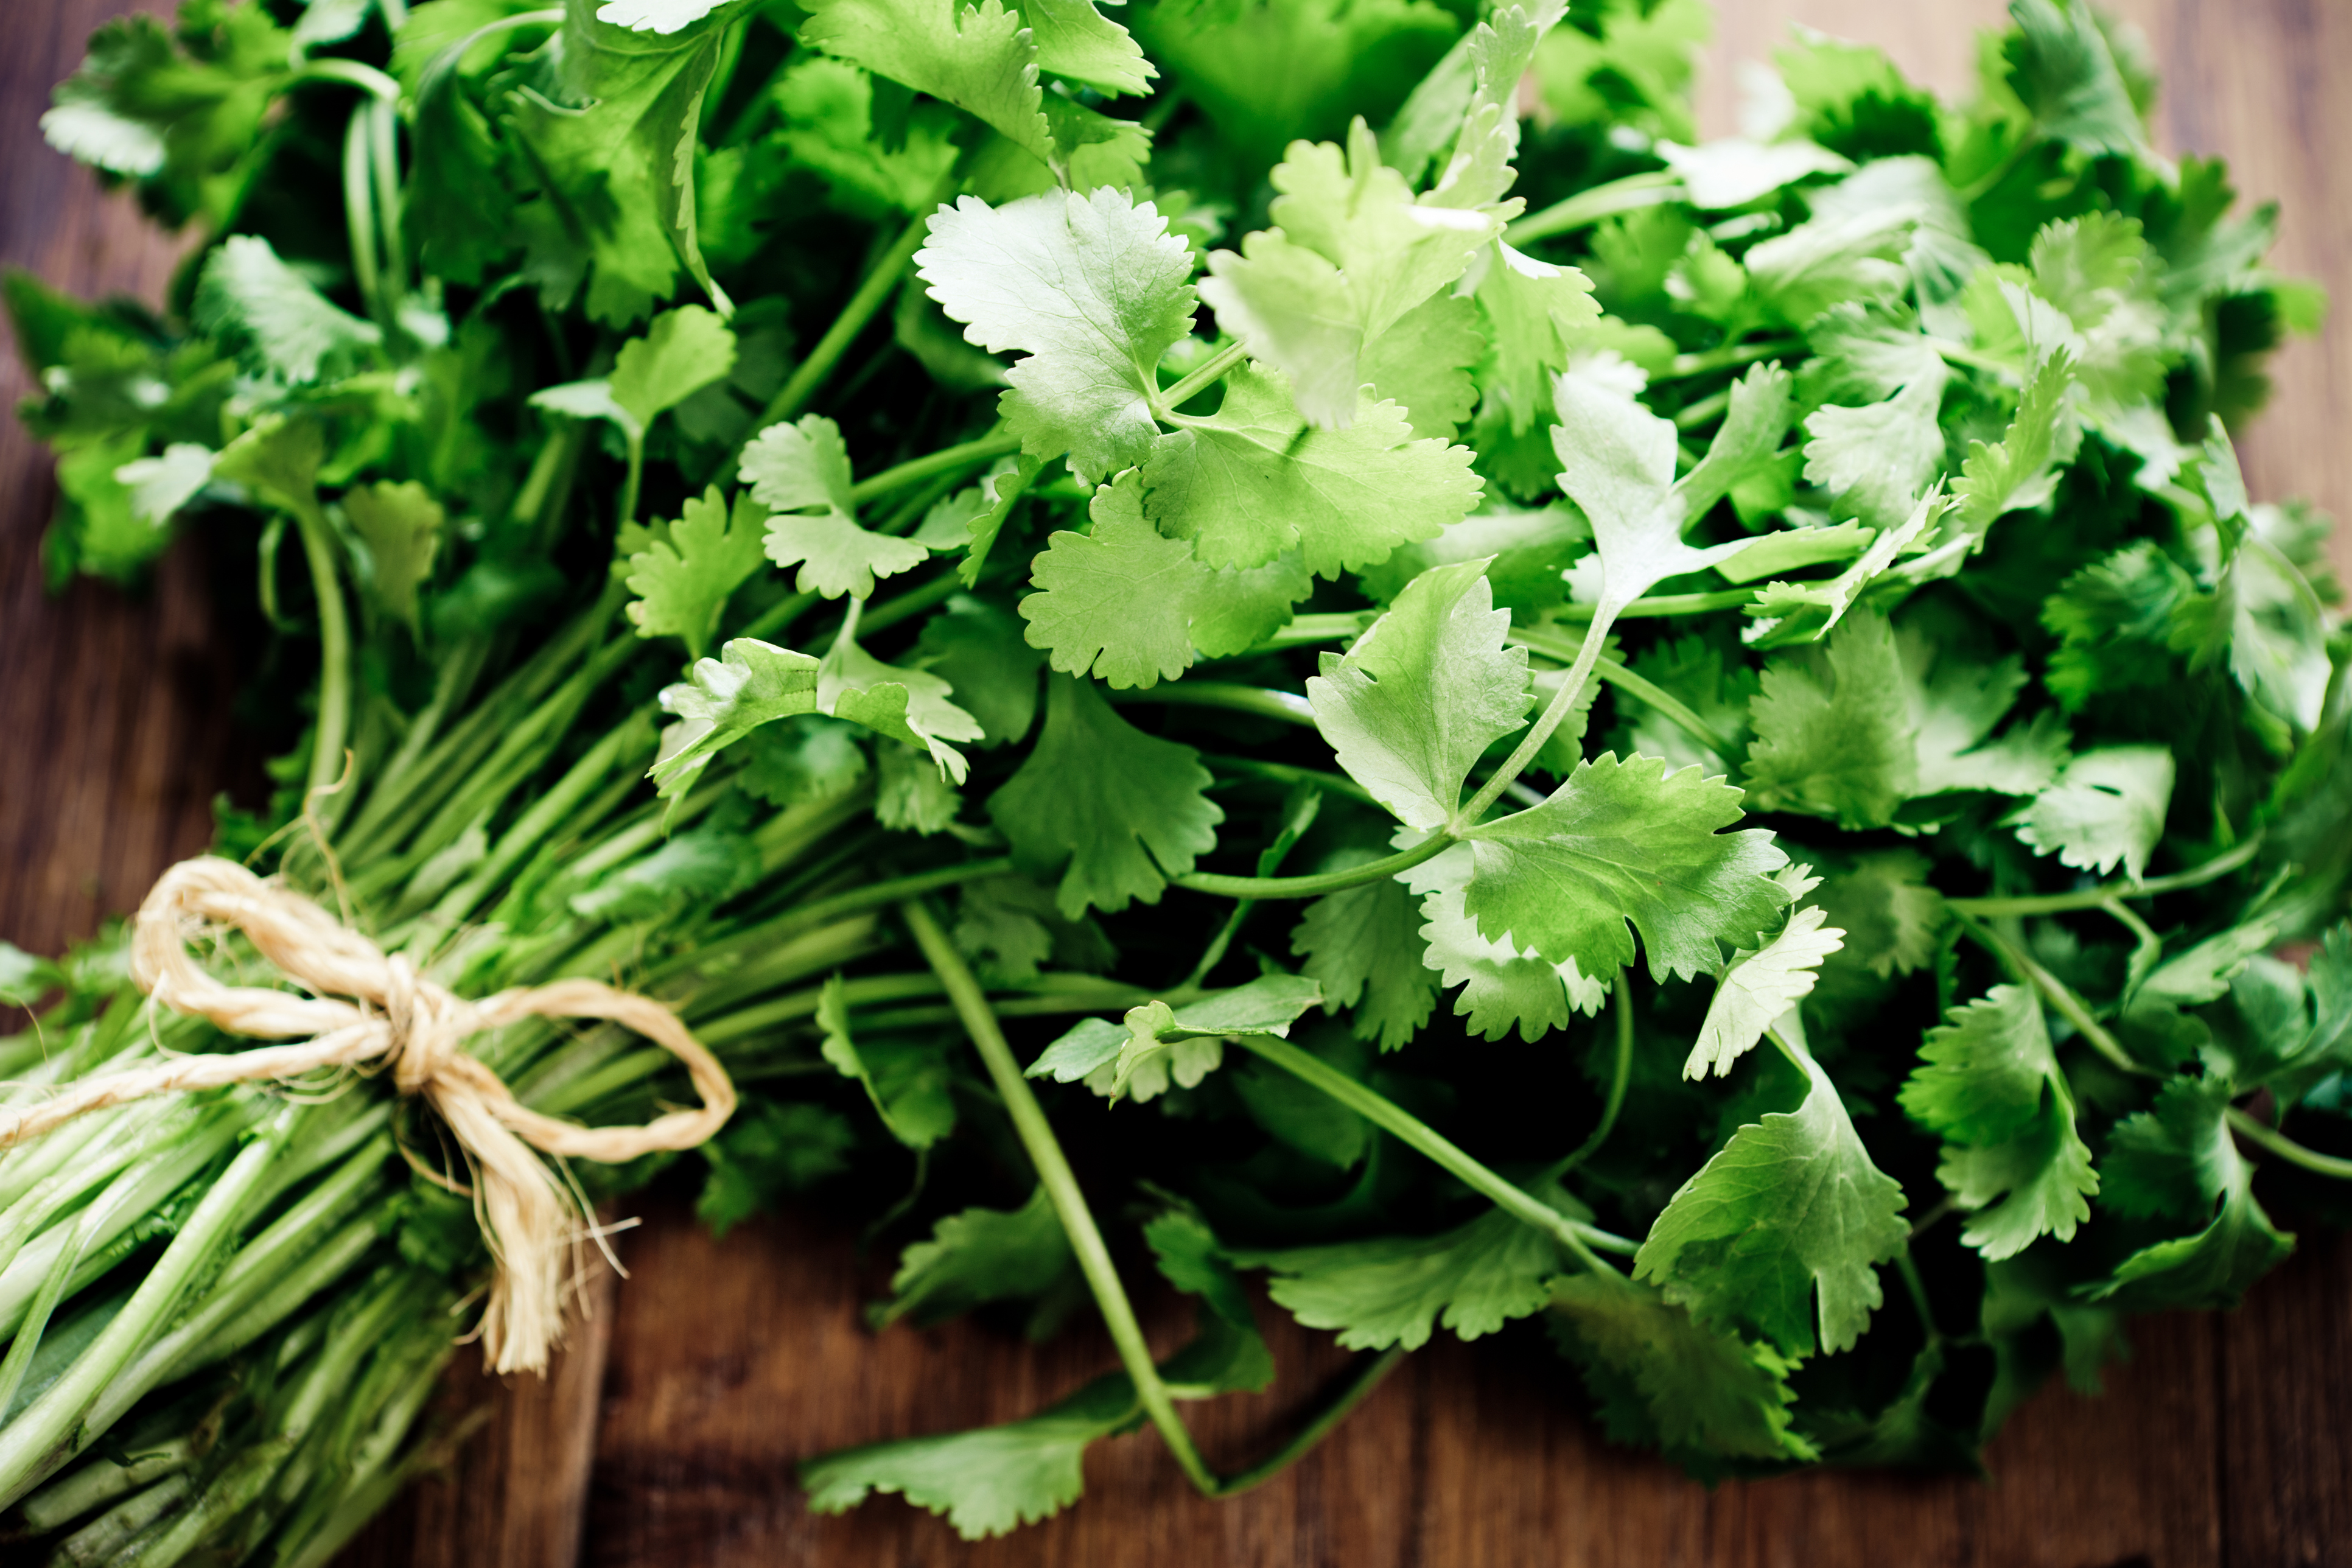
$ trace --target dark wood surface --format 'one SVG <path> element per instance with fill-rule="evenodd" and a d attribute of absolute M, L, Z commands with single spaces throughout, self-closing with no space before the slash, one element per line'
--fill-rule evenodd
<path fill-rule="evenodd" d="M 716 1244 L 677 1206 L 657 1199 L 619 1247 L 632 1279 L 600 1287 L 601 1306 L 549 1381 L 489 1384 L 466 1352 L 442 1402 L 456 1411 L 489 1394 L 496 1415 L 447 1475 L 419 1486 L 346 1554 L 351 1568 L 554 1568 L 587 1564 L 1309 1564 L 1367 1568 L 1510 1564 L 2002 1565 L 2094 1568 L 2352 1563 L 2352 1241 L 2316 1235 L 2236 1313 L 2137 1323 L 2134 1358 L 2095 1400 L 2053 1388 L 2018 1415 L 1990 1451 L 1991 1481 L 1837 1474 L 1702 1489 L 1660 1463 L 1602 1444 L 1559 1365 L 1538 1346 L 1437 1344 L 1414 1357 L 1317 1454 L 1255 1494 L 1220 1504 L 1197 1500 L 1148 1434 L 1106 1444 L 1088 1463 L 1089 1498 L 1053 1523 L 976 1548 L 894 1500 L 834 1521 L 809 1516 L 790 1480 L 794 1459 L 837 1445 L 1003 1419 L 1037 1407 L 1110 1364 L 1108 1344 L 1082 1334 L 1038 1350 L 970 1326 L 869 1336 L 856 1316 L 877 1267 L 807 1215 L 756 1221 Z M 256 773 L 229 721 L 234 678 L 200 541 L 183 542 L 135 596 L 82 583 L 54 600 L 43 593 L 37 542 L 50 503 L 47 461 L 12 420 L 0 438 L 0 937 L 47 952 L 134 905 L 157 870 L 205 844 L 214 792 Z M 2115 7 L 2146 29 L 2166 76 L 2161 132 L 2172 150 L 2227 153 L 2247 199 L 2284 202 L 2279 268 L 2322 279 L 2352 309 L 2352 0 L 2131 0 Z M 41 143 L 34 121 L 92 26 L 124 0 L 19 0 L 0 68 L 0 259 L 75 289 L 158 299 L 179 250 Z M 1867 0 L 1727 3 L 1702 87 L 1708 130 L 1733 126 L 1733 60 L 1765 57 L 1790 19 L 1885 45 L 1904 67 L 1950 92 L 1967 85 L 1973 29 L 1999 19 L 1994 0 L 1887 5 Z M 2352 322 L 2281 355 L 2274 405 L 2242 445 L 2257 496 L 2300 494 L 2352 515 Z M 1346 1356 L 1266 1311 L 1283 1375 L 1274 1391 L 1194 1412 L 1213 1463 L 1239 1463 L 1312 1401 Z M 1161 1343 L 1183 1329 L 1166 1300 L 1145 1308 Z M 13 403 L 26 384 L 11 353 L 0 365 L 0 395 Z"/>

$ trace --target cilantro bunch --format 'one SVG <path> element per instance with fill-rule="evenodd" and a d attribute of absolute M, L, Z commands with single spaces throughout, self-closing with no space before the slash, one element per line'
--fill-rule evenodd
<path fill-rule="evenodd" d="M 2019 0 L 1969 105 L 1941 105 L 1868 47 L 1801 39 L 1743 138 L 1697 145 L 1684 97 L 1697 5 L 1162 1 L 1129 7 L 672 0 L 189 5 L 176 25 L 110 23 L 47 121 L 52 139 L 209 232 L 163 320 L 8 286 L 61 470 L 52 566 L 132 576 L 185 519 L 254 563 L 268 674 L 310 714 L 267 813 L 225 818 L 224 845 L 350 898 L 356 918 L 481 982 L 595 969 L 667 997 L 759 1089 L 706 1157 L 705 1215 L 722 1226 L 791 1191 L 914 1234 L 877 1323 L 987 1310 L 1045 1333 L 1090 1301 L 1121 1367 L 1032 1418 L 976 1433 L 900 1435 L 803 1468 L 815 1507 L 895 1490 L 977 1536 L 1048 1515 L 1077 1497 L 1088 1444 L 1148 1421 L 1204 1492 L 1238 1491 L 1294 1460 L 1440 1326 L 1471 1339 L 1538 1320 L 1581 1371 L 1606 1428 L 1711 1476 L 1827 1463 L 1960 1464 L 2052 1369 L 2093 1384 L 2133 1310 L 2229 1305 L 2291 1247 L 2255 1190 L 2327 1214 L 2352 1163 L 2342 1084 L 2352 1053 L 2352 707 L 2319 517 L 2248 498 L 2226 432 L 2261 401 L 2261 356 L 2322 302 L 2263 268 L 2272 215 L 2239 217 L 2219 164 L 2161 159 L 2145 134 L 2155 88 L 2132 41 L 2073 0 Z M 338 1142 L 299 1168 L 383 1196 L 400 1266 L 237 1264 L 298 1198 L 214 1154 L 155 1156 L 126 1141 L 121 1167 L 163 1246 L 84 1269 L 20 1255 L 0 1276 L 134 1347 L 269 1277 L 277 1312 L 216 1358 L 88 1359 L 0 1424 L 0 1470 L 28 1529 L 117 1531 L 158 1563 L 199 1548 L 315 1561 L 434 1449 L 411 1432 L 437 1318 L 481 1263 L 379 1144 Z M 1178 1405 L 1271 1381 L 1248 1279 L 1365 1358 L 1355 1379 L 1297 1438 L 1235 1477 L 1209 1470 Z M 666 1091 L 653 1054 L 601 1037 L 515 1047 L 543 1108 L 583 1112 Z M 394 1109 L 373 1092 L 293 1112 L 238 1090 L 190 1107 L 300 1149 Z M 191 1456 L 161 1479 L 97 1458 L 26 1496 L 98 1407 Z M 351 1314 L 383 1346 L 383 1400 L 333 1426 L 289 1367 L 328 1381 Z M 81 1032 L 68 1072 L 142 1046 L 93 956 L 49 1021 Z M 1129 1300 L 1145 1260 L 1200 1305 L 1194 1339 L 1155 1361 Z M 0 1226 L 63 1237 L 85 1196 L 7 1182 Z M 93 1352 L 24 1317 L 0 1376 Z"/>

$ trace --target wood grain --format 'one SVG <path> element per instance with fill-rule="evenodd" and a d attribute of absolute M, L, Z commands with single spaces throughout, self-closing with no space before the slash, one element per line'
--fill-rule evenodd
<path fill-rule="evenodd" d="M 1421 1352 L 1314 1457 L 1255 1494 L 1219 1505 L 1197 1500 L 1149 1435 L 1108 1443 L 1088 1465 L 1090 1497 L 1074 1512 L 1007 1541 L 968 1548 L 930 1518 L 886 1500 L 840 1520 L 810 1517 L 790 1480 L 793 1461 L 835 1445 L 1003 1419 L 1034 1408 L 1109 1365 L 1108 1346 L 1090 1334 L 1034 1349 L 972 1325 L 872 1338 L 858 1324 L 875 1266 L 806 1215 L 760 1221 L 715 1244 L 675 1200 L 656 1200 L 623 1250 L 633 1273 L 549 1381 L 499 1391 L 499 1416 L 446 1476 L 420 1485 L 344 1557 L 367 1568 L 763 1563 L 1416 1564 L 2047 1564 L 2050 1568 L 2347 1563 L 2352 1543 L 2352 1243 L 2316 1236 L 2235 1315 L 2162 1318 L 2135 1326 L 2137 1355 L 2096 1401 L 2053 1390 L 2022 1411 L 1991 1450 L 1992 1481 L 1830 1474 L 1708 1489 L 1599 1440 L 1558 1360 L 1521 1338 Z M 162 866 L 205 842 L 211 795 L 253 769 L 228 722 L 233 679 L 199 541 L 175 547 L 140 595 L 79 584 L 56 600 L 43 595 L 37 546 L 50 500 L 46 457 L 11 420 L 0 433 L 0 938 L 47 952 L 131 906 Z M 2116 8 L 2147 30 L 2168 79 L 2159 131 L 2168 149 L 2226 153 L 2247 196 L 2285 205 L 2276 263 L 2352 300 L 2351 5 L 2341 0 L 2127 0 Z M 38 141 L 37 115 L 92 26 L 122 0 L 38 0 L 15 7 L 0 89 L 0 258 L 75 290 L 159 298 L 178 250 Z M 1733 125 L 1733 59 L 1765 56 L 1790 20 L 1884 43 L 1906 68 L 1949 92 L 1968 84 L 1973 28 L 1999 19 L 1993 0 L 1895 5 L 1855 0 L 1727 4 L 1703 82 L 1704 121 L 1717 133 Z M 2305 494 L 2352 515 L 2352 325 L 2339 310 L 2323 337 L 2280 356 L 2274 405 L 2242 442 L 2256 495 Z M 1214 1463 L 1240 1463 L 1301 1411 L 1349 1358 L 1267 1310 L 1283 1379 L 1271 1393 L 1192 1412 Z M 486 1386 L 469 1353 L 453 1372 L 444 1403 L 463 1409 Z M 1165 1300 L 1146 1309 L 1157 1343 L 1182 1333 L 1181 1312 Z M 12 354 L 0 363 L 0 395 L 25 388 Z"/>

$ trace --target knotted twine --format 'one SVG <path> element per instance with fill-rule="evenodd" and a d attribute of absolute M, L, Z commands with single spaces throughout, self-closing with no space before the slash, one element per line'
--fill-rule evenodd
<path fill-rule="evenodd" d="M 166 870 L 140 906 L 131 943 L 131 974 L 142 991 L 178 1013 L 201 1016 L 229 1035 L 301 1043 L 172 1058 L 151 1067 L 93 1078 L 22 1112 L 0 1112 L 0 1150 L 41 1135 L 80 1115 L 150 1096 L 301 1076 L 320 1069 L 389 1065 L 401 1093 L 422 1096 L 453 1133 L 475 1169 L 475 1209 L 496 1265 L 481 1329 L 486 1355 L 498 1372 L 542 1371 L 562 1327 L 567 1258 L 586 1223 L 571 1189 L 539 1154 L 615 1163 L 700 1145 L 721 1127 L 736 1105 L 732 1082 L 715 1058 L 663 1004 L 583 978 L 504 991 L 477 1002 L 459 997 L 337 921 L 310 899 L 271 885 L 234 861 L 199 856 Z M 470 1036 L 530 1016 L 602 1019 L 623 1025 L 667 1049 L 684 1063 L 703 1104 L 667 1112 L 639 1127 L 585 1128 L 524 1108 L 493 1070 L 461 1048 Z M 278 971 L 312 994 L 222 984 L 194 962 L 187 942 L 219 926 L 239 930 Z"/>

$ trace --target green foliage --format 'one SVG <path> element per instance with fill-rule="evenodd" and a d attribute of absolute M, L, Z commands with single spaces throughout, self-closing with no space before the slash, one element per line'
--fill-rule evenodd
<path fill-rule="evenodd" d="M 1045 725 L 1030 758 L 989 801 L 989 813 L 1031 876 L 1058 878 L 1057 908 L 1074 921 L 1091 906 L 1116 913 L 1132 900 L 1156 903 L 1169 874 L 1182 874 L 1213 847 L 1223 813 L 1202 794 L 1211 778 L 1190 749 L 1149 736 L 1125 722 L 1084 682 L 1062 677 L 1049 679 Z"/>
<path fill-rule="evenodd" d="M 1010 1299 L 1033 1299 L 1048 1294 L 1076 1266 L 1064 1230 L 1042 1186 L 1020 1208 L 1010 1212 L 974 1207 L 940 1220 L 929 1240 L 907 1247 L 890 1283 L 891 1300 L 876 1307 L 871 1315 L 877 1327 L 904 1320 L 924 1327 L 961 1315 L 983 1303 Z"/>
<path fill-rule="evenodd" d="M 2317 327 L 2316 293 L 2266 268 L 2277 216 L 2236 202 L 2218 164 L 2155 155 L 2137 47 L 2076 0 L 2021 0 L 1969 104 L 1941 105 L 1870 45 L 1795 37 L 1741 138 L 1700 143 L 1688 100 L 1699 0 L 1475 6 L 1433 0 L 610 0 L 188 5 L 105 26 L 45 122 L 50 137 L 201 237 L 162 312 L 5 281 L 32 428 L 59 457 L 47 571 L 137 581 L 186 528 L 256 581 L 250 709 L 296 726 L 268 809 L 222 812 L 222 841 L 472 998 L 592 976 L 667 1004 L 725 1060 L 742 1099 L 704 1155 L 703 1215 L 722 1230 L 797 1191 L 908 1247 L 882 1320 L 1010 1309 L 1041 1336 L 1149 1254 L 1197 1314 L 1159 1381 L 1180 1402 L 1270 1385 L 1246 1274 L 1303 1321 L 1370 1350 L 1546 1316 L 1611 1432 L 1717 1478 L 1816 1462 L 1964 1465 L 2054 1353 L 2090 1377 L 2136 1310 L 2231 1302 L 2291 1244 L 2264 1212 L 2338 1144 L 2352 1058 L 2352 731 L 2323 518 L 2251 495 L 2231 446 L 2280 336 Z M 255 1296 L 247 1364 L 299 1380 L 337 1356 L 332 1440 L 236 1405 L 199 1436 L 220 1463 L 295 1479 L 159 1525 L 190 1558 L 318 1560 L 356 1512 L 350 1432 L 386 1485 L 415 1462 L 402 1406 L 489 1262 L 469 1208 L 343 1136 L 394 1092 L 379 1079 L 317 1105 L 234 1096 L 128 1143 L 130 1209 L 20 1348 L 46 1380 L 150 1259 L 184 1258 L 232 1148 L 299 1127 L 282 1215 L 333 1180 L 402 1185 L 316 1256 L 357 1265 L 386 1226 L 401 1268 Z M 1051 1514 L 1078 1495 L 1086 1447 L 1167 1407 L 1116 1375 L 1027 1420 L 813 1461 L 818 1507 L 893 1489 L 977 1536 Z M 120 940 L 47 963 L 0 947 L 0 999 L 47 1009 L 0 1048 L 0 1077 L 64 1081 L 205 1043 L 132 995 Z M 589 1125 L 656 1121 L 691 1096 L 668 1052 L 588 1022 L 481 1032 L 475 1047 L 534 1110 Z M 244 1289 L 268 1226 L 194 1261 L 182 1321 Z M 26 1395 L 0 1432 L 0 1461 L 100 1441 Z M 984 1006 L 1037 1079 L 1037 1104 L 991 1090 Z M 672 1156 L 565 1168 L 599 1204 Z M 46 1257 L 58 1222 L 9 1201 L 0 1228 Z M 1015 1211 L 968 1206 L 1007 1171 L 1045 1184 Z M 173 1321 L 134 1294 L 110 1321 L 151 1338 Z M 978 1000 L 916 911 L 936 903 Z M 1047 1141 L 1066 1136 L 1097 1245 Z"/>
<path fill-rule="evenodd" d="M 1884 1296 L 1874 1267 L 1902 1251 L 1907 1234 L 1901 1187 L 1874 1166 L 1826 1074 L 1799 1052 L 1809 1082 L 1803 1101 L 1794 1113 L 1775 1112 L 1738 1129 L 1725 1147 L 1683 1186 L 1655 1221 L 1636 1258 L 1635 1278 L 1657 1284 L 1668 1301 L 1685 1306 L 1702 1327 L 1753 1329 L 1788 1356 L 1848 1350 L 1858 1341 Z"/>
<path fill-rule="evenodd" d="M 1276 1252 L 1253 1259 L 1273 1270 L 1270 1295 L 1308 1327 L 1339 1331 L 1339 1343 L 1351 1349 L 1421 1348 L 1439 1324 L 1466 1340 L 1498 1331 L 1506 1322 L 1539 1311 L 1550 1299 L 1551 1282 L 1560 1269 L 1556 1244 L 1512 1215 L 1495 1211 L 1451 1231 L 1429 1237 L 1391 1237 Z"/>
<path fill-rule="evenodd" d="M 1788 895 L 1769 875 L 1787 859 L 1762 830 L 1719 831 L 1739 818 L 1738 792 L 1690 768 L 1674 773 L 1644 758 L 1620 760 L 1606 752 L 1581 763 L 1540 806 L 1466 831 L 1475 868 L 1465 902 L 1482 936 L 1528 942 L 1555 964 L 1573 961 L 1591 975 L 1628 965 L 1635 956 L 1631 927 L 1639 930 L 1654 978 L 1715 969 L 1721 943 L 1744 945 L 1775 924 Z"/>
<path fill-rule="evenodd" d="M 717 627 L 730 595 L 756 572 L 761 561 L 763 508 L 748 493 L 738 495 L 731 514 L 716 486 L 685 503 L 680 518 L 643 551 L 629 557 L 628 586 L 638 597 L 625 608 L 642 637 L 677 636 L 683 640 L 690 658 L 698 658 Z"/>

